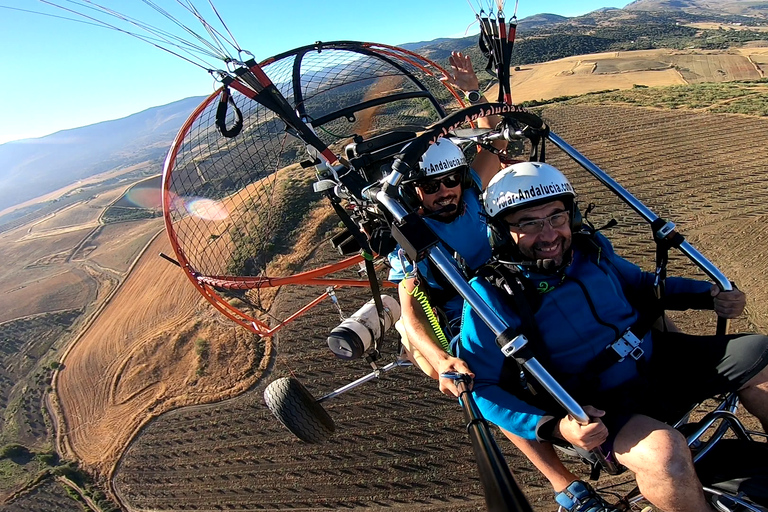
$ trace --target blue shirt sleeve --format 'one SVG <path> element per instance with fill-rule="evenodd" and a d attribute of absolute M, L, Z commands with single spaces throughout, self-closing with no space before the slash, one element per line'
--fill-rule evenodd
<path fill-rule="evenodd" d="M 644 271 L 634 264 L 616 255 L 610 242 L 602 235 L 597 233 L 595 238 L 603 253 L 620 277 L 626 290 L 633 291 L 649 290 L 653 288 L 655 277 L 653 273 Z M 705 305 L 709 303 L 706 296 L 709 292 L 711 285 L 708 281 L 672 276 L 665 279 L 665 293 L 668 298 L 674 300 L 675 295 L 691 297 L 698 295 L 705 295 L 698 300 L 694 299 L 690 301 L 690 308 L 700 308 L 702 301 Z M 685 306 L 678 309 L 687 309 Z"/>
<path fill-rule="evenodd" d="M 388 280 L 396 284 L 400 282 L 404 279 L 407 272 L 413 272 L 413 265 L 406 260 L 404 260 L 406 268 L 403 268 L 403 261 L 399 258 L 398 253 L 400 246 L 398 245 L 388 256 L 388 260 L 390 267 L 388 275 Z"/>
<path fill-rule="evenodd" d="M 505 358 L 496 344 L 495 336 L 469 305 L 465 303 L 462 319 L 461 339 L 457 349 L 457 356 L 465 360 L 476 376 L 473 386 L 472 394 L 481 413 L 489 421 L 508 431 L 526 439 L 536 439 L 536 427 L 548 413 L 525 402 L 501 386 L 502 371 Z M 477 278 L 472 280 L 471 285 L 491 308 L 513 328 L 519 325 L 519 321 L 514 317 L 509 309 L 499 300 L 495 290 L 486 282 Z M 517 383 L 507 383 L 513 386 Z"/>

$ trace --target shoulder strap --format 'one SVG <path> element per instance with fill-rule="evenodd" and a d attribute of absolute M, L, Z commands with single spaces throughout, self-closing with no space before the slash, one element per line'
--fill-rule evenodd
<path fill-rule="evenodd" d="M 546 367 L 550 359 L 548 353 L 542 349 L 543 339 L 533 316 L 540 305 L 537 293 L 530 282 L 519 272 L 497 262 L 491 262 L 478 269 L 477 273 L 507 295 L 513 298 L 512 304 L 521 320 L 521 325 L 519 333 L 525 335 L 529 341 L 525 348 L 541 363 Z M 523 400 L 546 411 L 558 411 L 558 405 L 548 393 L 538 389 L 539 383 L 529 377 L 522 366 L 522 362 L 514 357 L 506 357 L 504 364 L 504 382 L 500 382 L 501 387 L 518 396 Z M 527 297 L 536 297 L 536 301 L 531 304 Z"/>
<path fill-rule="evenodd" d="M 459 294 L 453 286 L 431 260 L 427 258 L 426 261 L 435 283 L 441 288 L 439 290 L 429 286 L 428 292 L 434 306 L 440 307 Z M 458 252 L 453 249 L 449 244 L 440 238 L 440 243 L 456 261 L 459 269 L 467 278 L 467 268 Z"/>
<path fill-rule="evenodd" d="M 520 333 L 526 336 L 529 341 L 529 346 L 537 359 L 544 365 L 549 359 L 549 355 L 545 350 L 541 350 L 543 339 L 534 316 L 541 304 L 541 300 L 532 283 L 524 276 L 519 271 L 497 262 L 492 262 L 485 265 L 478 270 L 478 274 L 482 276 L 494 286 L 513 299 L 513 305 L 521 321 Z"/>
<path fill-rule="evenodd" d="M 607 256 L 604 259 L 607 264 L 606 268 L 613 273 L 622 284 L 623 290 L 627 298 L 634 308 L 638 311 L 639 317 L 637 321 L 631 328 L 634 333 L 641 337 L 650 330 L 656 319 L 664 313 L 664 297 L 656 293 L 656 289 L 652 289 L 645 292 L 636 292 L 627 289 L 625 278 L 615 265 L 611 257 Z M 594 231 L 590 233 L 579 233 L 578 240 L 574 234 L 574 243 L 579 243 L 579 247 L 585 251 L 597 254 L 597 260 L 594 262 L 599 265 L 603 254 L 602 249 L 595 240 L 594 235 Z"/>

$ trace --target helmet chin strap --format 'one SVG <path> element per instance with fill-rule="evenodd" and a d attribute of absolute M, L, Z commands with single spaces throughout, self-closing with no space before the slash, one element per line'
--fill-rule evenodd
<path fill-rule="evenodd" d="M 449 204 L 438 209 L 424 214 L 424 217 L 433 219 L 443 223 L 449 223 L 456 219 L 456 217 L 462 213 L 464 207 L 463 198 L 459 201 L 459 205 Z M 446 213 L 451 213 L 447 216 L 441 216 Z"/>
<path fill-rule="evenodd" d="M 438 209 L 439 210 L 432 211 L 424 215 L 424 217 L 430 218 L 438 216 L 444 213 L 450 213 L 455 211 L 458 209 L 456 205 L 452 204 L 448 204 Z"/>

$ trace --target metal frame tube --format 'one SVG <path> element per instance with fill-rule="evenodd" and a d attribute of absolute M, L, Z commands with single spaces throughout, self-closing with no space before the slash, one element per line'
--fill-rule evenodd
<path fill-rule="evenodd" d="M 484 489 L 487 509 L 492 512 L 534 512 L 530 504 L 514 478 L 497 444 L 487 423 L 477 408 L 468 386 L 468 379 L 460 378 L 456 380 L 460 401 L 467 424 L 467 431 L 470 436 L 472 446 L 478 465 L 480 479 Z"/>
<path fill-rule="evenodd" d="M 316 402 L 320 403 L 324 401 L 335 397 L 374 379 L 379 378 L 381 374 L 399 367 L 412 366 L 411 361 L 399 359 L 395 361 L 377 369 L 370 373 L 317 399 Z"/>
<path fill-rule="evenodd" d="M 613 192 L 629 206 L 650 224 L 660 217 L 648 208 L 601 169 L 554 133 L 550 131 L 548 135 L 549 140 Z M 678 249 L 685 255 L 714 281 L 724 291 L 731 291 L 734 287 L 723 273 L 685 240 Z"/>

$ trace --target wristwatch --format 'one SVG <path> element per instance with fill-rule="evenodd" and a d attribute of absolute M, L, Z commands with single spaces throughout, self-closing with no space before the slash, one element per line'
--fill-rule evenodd
<path fill-rule="evenodd" d="M 474 104 L 478 103 L 483 99 L 483 95 L 477 90 L 471 90 L 465 92 L 465 98 L 469 104 Z"/>

